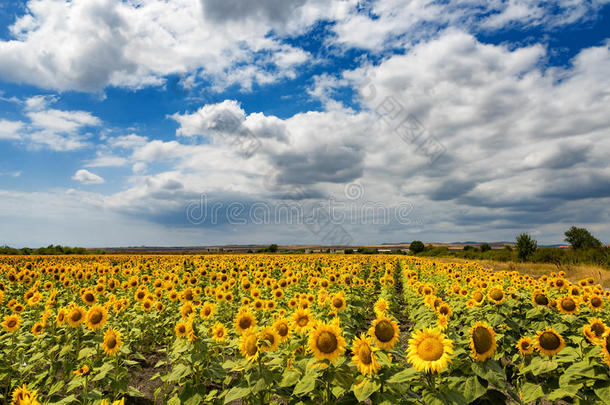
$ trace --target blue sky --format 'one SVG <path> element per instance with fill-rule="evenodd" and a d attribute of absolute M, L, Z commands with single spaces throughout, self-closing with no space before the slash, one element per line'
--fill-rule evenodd
<path fill-rule="evenodd" d="M 610 169 L 606 160 L 610 145 L 610 2 L 605 0 L 544 2 L 531 0 L 460 1 L 244 0 L 133 0 L 58 0 L 10 1 L 0 6 L 0 243 L 20 247 L 58 243 L 83 246 L 189 245 L 239 243 L 369 243 L 409 241 L 508 240 L 527 230 L 542 243 L 561 243 L 563 232 L 573 224 L 587 227 L 607 244 L 610 239 Z"/>

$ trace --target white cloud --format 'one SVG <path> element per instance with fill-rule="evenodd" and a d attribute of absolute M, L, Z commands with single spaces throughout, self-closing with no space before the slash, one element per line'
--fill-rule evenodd
<path fill-rule="evenodd" d="M 86 132 L 87 129 L 101 126 L 101 120 L 89 112 L 53 109 L 49 106 L 57 101 L 56 96 L 41 95 L 27 98 L 23 103 L 23 117 L 28 121 L 11 121 L 0 119 L 0 140 L 11 140 L 16 141 L 30 149 L 47 149 L 57 151 L 70 151 L 80 149 L 87 145 L 87 138 L 91 137 L 90 133 Z"/>
<path fill-rule="evenodd" d="M 0 119 L 0 140 L 17 140 L 21 138 L 20 132 L 24 126 L 24 123 L 19 121 L 12 121 Z"/>
<path fill-rule="evenodd" d="M 72 177 L 72 179 L 80 182 L 87 185 L 98 184 L 102 184 L 105 182 L 103 178 L 99 176 L 84 169 L 79 169 Z"/>
<path fill-rule="evenodd" d="M 199 2 L 194 0 L 127 2 L 116 0 L 30 0 L 27 4 L 28 13 L 18 18 L 10 28 L 14 40 L 0 42 L 0 76 L 8 80 L 33 84 L 43 88 L 62 90 L 100 91 L 108 85 L 138 88 L 145 86 L 163 84 L 165 75 L 200 71 L 219 88 L 235 83 L 240 83 L 247 87 L 256 82 L 271 82 L 283 77 L 291 77 L 298 66 L 305 62 L 307 55 L 304 51 L 292 48 L 269 36 L 269 31 L 274 28 L 287 32 L 293 32 L 304 25 L 299 22 L 304 18 L 315 21 L 321 12 L 309 10 L 310 17 L 294 18 L 292 12 L 268 18 L 274 21 L 273 25 L 264 24 L 258 11 L 248 3 L 230 11 L 242 13 L 243 18 L 226 20 L 218 10 L 227 7 L 223 3 L 211 4 L 203 10 Z M 237 68 L 245 65 L 250 67 L 245 69 Z"/>

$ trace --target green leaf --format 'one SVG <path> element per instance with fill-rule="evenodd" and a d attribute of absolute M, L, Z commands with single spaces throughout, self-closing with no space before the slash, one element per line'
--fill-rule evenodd
<path fill-rule="evenodd" d="M 562 398 L 567 397 L 573 397 L 584 384 L 579 384 L 577 385 L 569 385 L 552 391 L 546 398 L 551 401 L 556 401 Z"/>
<path fill-rule="evenodd" d="M 84 348 L 80 350 L 78 355 L 77 360 L 80 360 L 84 358 L 87 358 L 95 354 L 96 353 L 96 349 L 94 348 Z"/>
<path fill-rule="evenodd" d="M 610 384 L 605 384 L 597 388 L 594 388 L 594 392 L 597 397 L 606 405 L 610 405 Z"/>
<path fill-rule="evenodd" d="M 375 392 L 379 390 L 380 384 L 372 380 L 365 378 L 361 383 L 354 385 L 352 389 L 358 401 L 361 402 L 363 401 Z"/>
<path fill-rule="evenodd" d="M 177 394 L 175 394 L 167 403 L 167 405 L 181 405 L 181 401 Z"/>
<path fill-rule="evenodd" d="M 297 383 L 300 377 L 300 373 L 296 370 L 287 369 L 283 374 L 281 382 L 279 384 L 280 387 L 286 387 L 291 386 Z"/>
<path fill-rule="evenodd" d="M 226 404 L 232 401 L 243 398 L 244 397 L 250 395 L 250 389 L 246 387 L 234 387 L 229 390 L 225 396 L 224 404 Z"/>
<path fill-rule="evenodd" d="M 106 377 L 106 376 L 110 371 L 114 369 L 114 365 L 109 363 L 105 363 L 97 370 L 97 374 L 90 380 L 93 381 L 97 381 L 101 380 Z"/>
<path fill-rule="evenodd" d="M 466 379 L 463 385 L 461 392 L 464 398 L 469 402 L 471 402 L 477 399 L 486 393 L 487 387 L 480 382 L 480 377 L 476 376 L 471 376 Z"/>
<path fill-rule="evenodd" d="M 298 396 L 302 395 L 307 394 L 314 390 L 316 381 L 318 374 L 316 373 L 308 373 L 300 380 L 299 380 L 294 389 L 293 395 Z"/>
<path fill-rule="evenodd" d="M 539 385 L 526 382 L 523 385 L 521 391 L 521 396 L 524 402 L 527 403 L 535 401 L 543 396 L 544 394 L 541 386 Z"/>
<path fill-rule="evenodd" d="M 173 368 L 171 373 L 168 375 L 167 380 L 169 382 L 177 382 L 184 377 L 190 373 L 190 370 L 186 365 L 182 364 L 178 364 Z"/>
<path fill-rule="evenodd" d="M 418 375 L 418 371 L 411 367 L 403 370 L 395 374 L 387 380 L 387 383 L 394 384 L 404 383 L 405 382 L 410 380 L 414 377 Z"/>
<path fill-rule="evenodd" d="M 128 395 L 129 395 L 133 397 L 144 397 L 144 394 L 142 393 L 136 388 L 132 386 L 129 386 L 127 391 Z"/>

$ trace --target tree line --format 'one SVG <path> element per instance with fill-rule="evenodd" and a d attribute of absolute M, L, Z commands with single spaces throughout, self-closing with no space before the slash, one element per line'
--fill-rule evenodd
<path fill-rule="evenodd" d="M 560 266 L 588 264 L 610 268 L 610 249 L 602 244 L 588 229 L 573 226 L 564 233 L 564 241 L 571 245 L 569 249 L 554 247 L 539 247 L 537 242 L 529 233 L 523 233 L 516 237 L 516 247 L 506 246 L 502 249 L 492 249 L 490 245 L 486 243 L 481 244 L 479 248 L 466 245 L 462 251 L 451 251 L 446 247 L 438 247 L 426 246 L 420 241 L 412 241 L 409 249 L 412 254 L 427 256 L 449 256 L 477 260 L 518 261 L 540 263 L 550 263 Z"/>
<path fill-rule="evenodd" d="M 5 246 L 0 247 L 0 254 L 5 255 L 74 255 L 97 254 L 105 254 L 104 250 L 91 251 L 85 248 L 79 247 L 73 247 L 57 245 L 51 245 L 44 247 L 34 249 L 30 248 L 25 248 L 17 249 L 5 245 Z"/>

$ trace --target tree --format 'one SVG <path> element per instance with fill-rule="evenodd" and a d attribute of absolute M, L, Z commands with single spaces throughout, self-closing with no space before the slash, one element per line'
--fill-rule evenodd
<path fill-rule="evenodd" d="M 480 247 L 481 252 L 485 252 L 490 250 L 492 249 L 490 245 L 487 243 L 482 243 Z"/>
<path fill-rule="evenodd" d="M 465 245 L 463 248 L 463 252 L 464 251 L 476 250 L 475 249 L 474 247 L 469 245 Z"/>
<path fill-rule="evenodd" d="M 576 249 L 599 248 L 602 246 L 601 242 L 590 233 L 587 229 L 583 228 L 579 228 L 572 226 L 564 235 L 566 236 L 565 241 L 571 244 L 572 248 Z"/>
<path fill-rule="evenodd" d="M 525 233 L 520 234 L 516 239 L 517 243 L 518 256 L 523 262 L 529 257 L 536 251 L 537 247 L 537 241 L 531 238 L 529 234 Z"/>
<path fill-rule="evenodd" d="M 420 241 L 416 240 L 417 241 L 414 241 L 410 244 L 409 249 L 412 253 L 416 254 L 424 251 L 425 247 L 424 243 Z"/>

